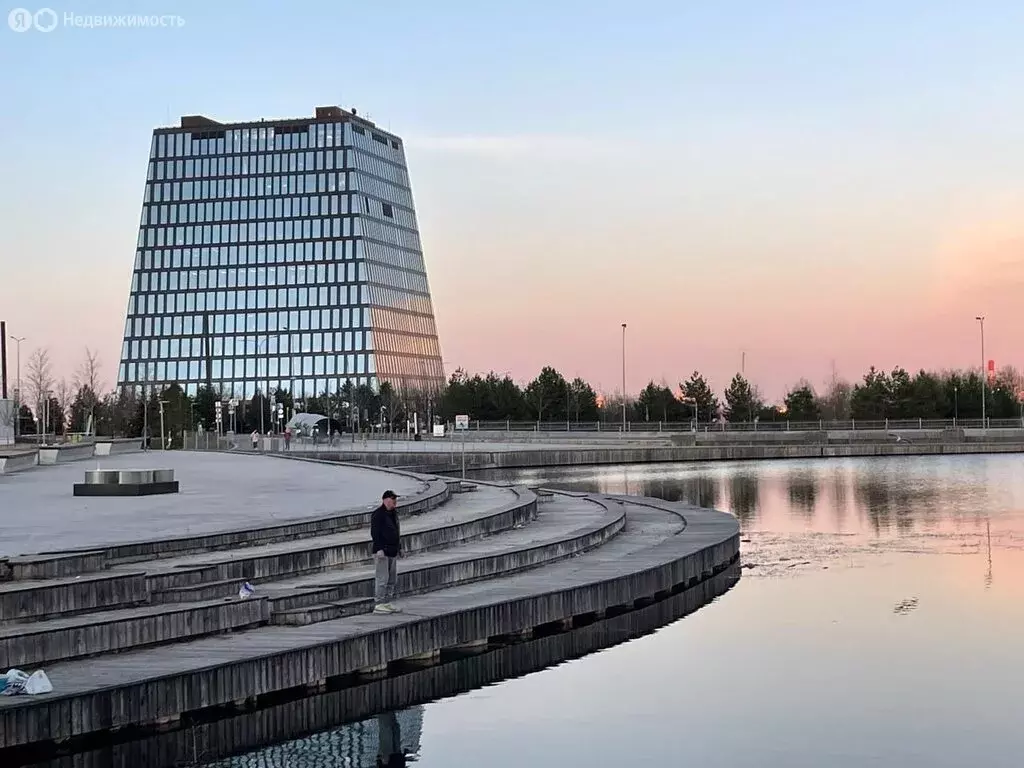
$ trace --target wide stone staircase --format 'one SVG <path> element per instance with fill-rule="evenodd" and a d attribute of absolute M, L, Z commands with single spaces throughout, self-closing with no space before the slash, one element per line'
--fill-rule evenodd
<path fill-rule="evenodd" d="M 224 532 L 115 544 L 103 547 L 0 558 L 0 671 L 10 668 L 35 669 L 76 660 L 85 665 L 94 657 L 168 644 L 187 643 L 203 637 L 273 625 L 308 625 L 365 613 L 372 609 L 373 569 L 368 508 L 312 519 Z M 425 479 L 425 490 L 399 503 L 403 540 L 398 589 L 401 598 L 522 572 L 586 553 L 612 540 L 626 525 L 622 504 L 570 495 L 539 495 L 528 488 L 475 483 L 432 477 Z M 254 588 L 250 597 L 239 596 L 246 582 Z"/>

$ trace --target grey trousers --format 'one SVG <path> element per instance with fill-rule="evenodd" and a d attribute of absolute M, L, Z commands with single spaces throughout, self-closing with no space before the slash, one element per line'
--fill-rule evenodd
<path fill-rule="evenodd" d="M 375 558 L 375 604 L 386 603 L 395 598 L 397 581 L 397 557 L 386 557 Z"/>

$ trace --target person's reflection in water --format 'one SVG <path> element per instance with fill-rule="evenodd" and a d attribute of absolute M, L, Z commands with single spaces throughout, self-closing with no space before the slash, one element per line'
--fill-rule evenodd
<path fill-rule="evenodd" d="M 403 751 L 400 725 L 395 712 L 388 712 L 377 716 L 379 743 L 377 762 L 377 766 L 392 768 L 406 765 L 406 758 Z"/>

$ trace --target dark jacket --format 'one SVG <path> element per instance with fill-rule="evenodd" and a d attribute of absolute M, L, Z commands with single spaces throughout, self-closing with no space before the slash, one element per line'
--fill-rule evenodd
<path fill-rule="evenodd" d="M 371 514 L 371 535 L 373 543 L 373 552 L 383 551 L 387 557 L 397 557 L 400 550 L 400 526 L 397 511 L 391 512 L 383 504 Z"/>

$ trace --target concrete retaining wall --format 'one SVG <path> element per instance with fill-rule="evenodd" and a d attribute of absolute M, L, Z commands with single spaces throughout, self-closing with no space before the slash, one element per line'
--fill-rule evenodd
<path fill-rule="evenodd" d="M 892 456 L 911 456 L 1020 453 L 1024 452 L 1024 442 L 978 442 L 930 444 L 894 442 L 878 443 L 770 445 L 739 445 L 638 448 L 583 448 L 567 450 L 535 450 L 466 452 L 466 470 L 527 468 L 644 463 L 659 463 L 738 460 Z M 368 452 L 364 453 L 320 453 L 320 457 L 350 463 L 359 463 L 388 467 L 398 467 L 426 472 L 450 472 L 456 467 L 449 453 L 401 452 Z M 461 464 L 461 455 L 454 458 Z"/>

